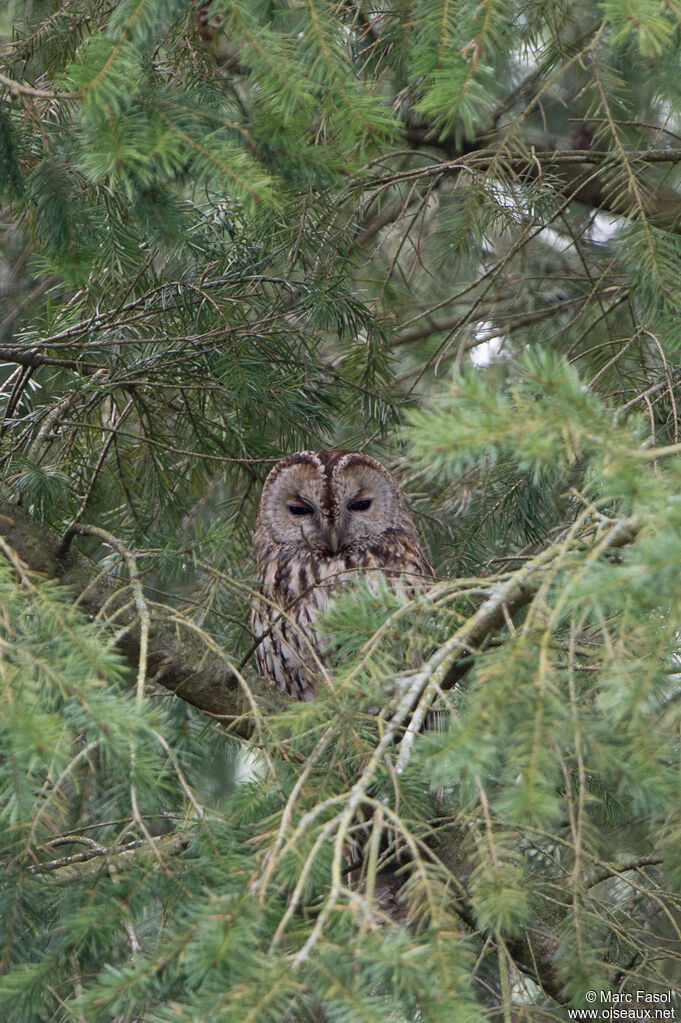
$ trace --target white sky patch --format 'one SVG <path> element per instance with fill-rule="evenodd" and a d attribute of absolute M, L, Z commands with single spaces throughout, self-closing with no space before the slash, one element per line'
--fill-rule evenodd
<path fill-rule="evenodd" d="M 572 237 L 558 232 L 549 227 L 546 227 L 541 230 L 539 237 L 546 243 L 559 252 L 564 252 L 573 247 L 574 243 Z"/>
<path fill-rule="evenodd" d="M 604 243 L 610 239 L 616 231 L 622 222 L 622 218 L 610 215 L 606 213 L 598 212 L 593 218 L 588 232 L 590 240 L 596 243 Z"/>
<path fill-rule="evenodd" d="M 238 758 L 235 775 L 235 780 L 237 784 L 244 782 L 256 780 L 264 780 L 267 772 L 267 766 L 264 760 L 258 752 L 248 751 L 244 752 L 242 751 Z"/>
<path fill-rule="evenodd" d="M 487 366 L 501 356 L 502 348 L 505 338 L 502 333 L 496 333 L 495 325 L 490 321 L 485 321 L 478 324 L 474 337 L 482 342 L 470 351 L 471 362 L 476 366 Z"/>

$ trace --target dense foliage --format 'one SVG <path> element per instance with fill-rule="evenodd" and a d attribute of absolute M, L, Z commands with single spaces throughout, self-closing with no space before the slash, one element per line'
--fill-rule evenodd
<path fill-rule="evenodd" d="M 681 986 L 681 845 L 679 631 L 681 611 L 681 443 L 679 438 L 681 13 L 672 1 L 404 0 L 373 6 L 354 0 L 214 0 L 205 16 L 186 0 L 10 0 L 0 15 L 0 704 L 0 1016 L 9 1023 L 375 1021 L 457 1023 L 567 1018 L 590 991 L 659 993 Z M 282 453 L 333 445 L 370 450 L 400 476 L 441 580 L 413 603 L 360 588 L 338 600 L 325 622 L 339 649 L 332 688 L 273 715 L 260 698 L 249 625 L 250 539 L 261 482 Z M 174 661 L 188 663 L 180 686 L 151 655 L 162 619 Z M 204 700 L 201 675 L 209 661 L 225 672 L 225 696 Z M 62 586 L 60 562 L 77 548 L 90 560 Z M 36 532 L 12 533 L 17 507 Z"/>

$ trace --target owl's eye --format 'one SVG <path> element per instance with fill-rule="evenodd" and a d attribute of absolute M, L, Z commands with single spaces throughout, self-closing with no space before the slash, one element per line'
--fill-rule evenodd
<path fill-rule="evenodd" d="M 369 509 L 372 503 L 372 499 L 361 499 L 348 504 L 348 510 L 360 512 L 365 511 Z"/>
<path fill-rule="evenodd" d="M 311 515 L 313 513 L 313 509 L 307 505 L 297 504 L 293 504 L 288 506 L 289 511 L 294 515 L 297 516 Z"/>

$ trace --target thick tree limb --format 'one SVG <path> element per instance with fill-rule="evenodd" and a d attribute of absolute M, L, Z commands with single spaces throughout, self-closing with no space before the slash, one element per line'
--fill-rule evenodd
<path fill-rule="evenodd" d="M 177 619 L 156 610 L 153 615 L 148 654 L 148 677 L 206 713 L 226 719 L 238 734 L 249 735 L 253 730 L 252 709 L 236 673 L 230 669 L 228 659 L 209 649 L 190 628 L 179 631 Z M 84 612 L 94 616 L 106 605 L 112 611 L 123 602 L 117 595 L 121 583 L 98 570 L 96 565 L 72 548 L 64 555 L 60 554 L 61 538 L 52 530 L 35 522 L 25 511 L 6 501 L 0 501 L 0 534 L 30 569 L 71 588 Z M 541 582 L 543 567 L 554 558 L 552 547 L 523 566 L 481 605 L 466 629 L 465 643 L 452 636 L 451 647 L 447 642 L 434 654 L 435 668 L 445 668 L 441 684 L 443 688 L 451 688 L 471 669 L 478 649 L 511 618 L 531 602 Z M 263 714 L 273 713 L 290 705 L 290 700 L 262 679 L 249 680 L 252 699 Z M 611 528 L 608 547 L 622 547 L 634 541 L 638 527 L 632 520 L 622 520 Z M 120 640 L 120 647 L 132 663 L 136 663 L 139 653 L 139 632 L 131 612 L 126 612 L 131 627 Z M 126 623 L 118 618 L 117 628 Z"/>
<path fill-rule="evenodd" d="M 521 972 L 529 976 L 541 987 L 544 992 L 559 1004 L 565 1004 L 563 985 L 558 975 L 556 956 L 559 946 L 559 940 L 552 928 L 556 921 L 545 921 L 543 928 L 529 926 L 520 938 L 506 938 L 506 948 Z M 457 884 L 455 900 L 457 915 L 472 932 L 479 930 L 472 902 L 470 898 L 468 881 L 471 871 L 471 864 L 461 853 L 462 837 L 455 834 L 446 841 L 441 841 L 437 848 L 439 858 L 456 879 Z"/>
<path fill-rule="evenodd" d="M 148 649 L 148 676 L 171 692 L 207 713 L 225 719 L 239 735 L 249 735 L 253 730 L 253 719 L 247 698 L 236 674 L 230 670 L 228 660 L 207 649 L 199 637 L 188 629 L 181 630 L 172 615 L 154 611 Z M 121 588 L 120 581 L 102 573 L 91 561 L 72 548 L 63 557 L 59 552 L 61 538 L 52 530 L 35 522 L 25 511 L 6 501 L 0 501 L 0 534 L 30 570 L 60 582 L 70 588 L 87 614 L 96 616 L 106 604 L 109 614 L 125 602 L 117 595 Z M 264 715 L 283 709 L 291 701 L 262 679 L 248 681 L 255 702 Z M 139 655 L 139 629 L 134 622 L 134 613 L 127 611 L 116 619 L 117 628 L 131 624 L 118 643 L 124 654 L 135 664 Z"/>
<path fill-rule="evenodd" d="M 531 160 L 507 150 L 505 164 L 520 174 L 535 174 L 533 165 L 543 173 L 551 174 L 553 183 L 564 197 L 602 211 L 626 217 L 638 216 L 642 211 L 634 206 L 627 191 L 611 174 L 613 153 L 605 150 L 573 149 L 570 141 L 530 131 L 523 141 L 524 149 L 533 154 Z M 655 164 L 678 165 L 681 161 L 681 153 L 677 147 L 628 152 L 624 154 L 635 170 L 642 194 L 646 219 L 652 225 L 674 233 L 681 233 L 681 195 L 678 190 L 661 184 L 646 174 L 647 166 Z M 407 141 L 413 148 L 439 151 L 451 162 L 467 161 L 473 156 L 475 165 L 483 168 L 488 158 L 484 153 L 489 150 L 490 163 L 495 161 L 497 154 L 490 146 L 493 138 L 485 133 L 462 144 L 456 137 L 439 138 L 431 125 L 410 125 L 406 133 Z"/>
<path fill-rule="evenodd" d="M 539 173 L 551 175 L 552 188 L 568 202 L 576 201 L 591 208 L 627 218 L 635 218 L 643 214 L 651 225 L 675 233 L 681 232 L 681 193 L 652 179 L 646 172 L 649 165 L 668 164 L 675 166 L 681 164 L 681 152 L 678 148 L 653 150 L 627 151 L 624 155 L 630 163 L 640 190 L 640 205 L 635 204 L 628 190 L 622 187 L 621 181 L 612 181 L 612 153 L 605 150 L 578 150 L 566 148 L 570 140 L 543 137 L 535 134 L 536 144 L 526 140 L 522 146 L 505 150 L 504 168 L 522 178 L 536 178 Z M 464 165 L 482 173 L 495 166 L 499 155 L 489 144 L 489 136 L 482 136 L 462 146 L 450 139 L 437 140 L 424 130 L 414 137 L 408 132 L 409 143 L 414 147 L 440 151 L 447 160 L 384 175 L 381 184 L 439 176 L 447 172 L 458 174 Z M 555 141 L 556 148 L 549 147 Z"/>

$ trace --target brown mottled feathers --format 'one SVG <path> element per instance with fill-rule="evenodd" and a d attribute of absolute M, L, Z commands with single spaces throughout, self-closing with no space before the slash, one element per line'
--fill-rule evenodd
<path fill-rule="evenodd" d="M 262 493 L 254 536 L 254 549 L 260 587 L 252 602 L 253 633 L 260 641 L 255 654 L 260 672 L 294 697 L 305 700 L 313 697 L 316 682 L 327 667 L 328 654 L 324 637 L 317 631 L 316 620 L 342 588 L 357 581 L 360 576 L 370 584 L 380 577 L 395 591 L 409 596 L 427 587 L 434 574 L 424 555 L 408 505 L 395 479 L 378 461 L 362 453 L 337 450 L 301 451 L 280 460 L 268 475 Z"/>
<path fill-rule="evenodd" d="M 201 3 L 197 6 L 196 17 L 198 31 L 201 38 L 204 42 L 209 43 L 213 41 L 219 30 L 222 22 L 222 16 L 210 13 L 211 1 L 207 2 Z"/>

